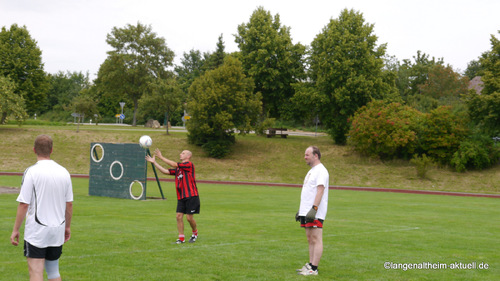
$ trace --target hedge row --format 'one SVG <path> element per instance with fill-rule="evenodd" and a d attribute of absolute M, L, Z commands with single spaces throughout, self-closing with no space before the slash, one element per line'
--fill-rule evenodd
<path fill-rule="evenodd" d="M 374 101 L 359 109 L 351 120 L 351 128 L 348 135 L 348 143 L 353 146 L 356 151 L 366 155 L 379 157 L 383 159 L 391 159 L 398 158 L 409 159 L 416 156 L 426 155 L 441 165 L 450 165 L 458 171 L 464 171 L 468 169 L 484 169 L 496 164 L 500 156 L 500 147 L 494 143 L 491 138 L 480 134 L 473 134 L 468 128 L 466 116 L 454 114 L 450 107 L 442 106 L 428 113 L 423 113 L 411 107 L 396 103 L 387 104 L 382 101 Z"/>

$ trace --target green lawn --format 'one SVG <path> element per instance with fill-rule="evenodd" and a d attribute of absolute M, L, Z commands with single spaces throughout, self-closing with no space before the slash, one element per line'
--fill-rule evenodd
<path fill-rule="evenodd" d="M 63 280 L 305 280 L 294 272 L 308 260 L 307 244 L 304 232 L 293 219 L 299 203 L 300 189 L 281 187 L 199 184 L 202 204 L 201 214 L 196 217 L 199 227 L 199 240 L 194 244 L 172 245 L 176 238 L 175 208 L 176 204 L 173 183 L 162 184 L 167 200 L 153 200 L 139 201 L 88 196 L 88 179 L 73 178 L 75 197 L 71 241 L 65 245 L 60 264 Z M 317 280 L 497 280 L 500 275 L 500 246 L 498 242 L 500 207 L 500 199 L 392 193 L 331 190 L 329 208 L 324 230 L 324 252 Z M 28 280 L 28 272 L 22 248 L 10 245 L 9 240 L 17 205 L 15 194 L 1 194 L 0 199 L 0 238 L 0 280 Z M 384 269 L 385 262 L 410 264 L 421 263 L 488 263 L 490 269 L 414 269 L 410 270 Z M 0 176 L 0 185 L 19 186 L 22 177 L 14 176 Z M 148 184 L 148 196 L 158 196 L 156 182 Z"/>

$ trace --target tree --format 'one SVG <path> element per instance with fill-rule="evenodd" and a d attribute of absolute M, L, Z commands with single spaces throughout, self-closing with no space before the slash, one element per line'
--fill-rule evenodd
<path fill-rule="evenodd" d="M 384 94 L 384 100 L 388 103 L 392 102 L 397 103 L 402 103 L 403 101 L 402 97 L 397 89 L 397 85 L 396 83 L 398 75 L 398 70 L 399 62 L 395 56 L 384 55 L 383 59 L 384 61 L 384 65 L 382 69 L 382 79 L 384 83 L 386 83 L 390 90 L 389 92 Z"/>
<path fill-rule="evenodd" d="M 429 73 L 432 68 L 437 65 L 443 65 L 444 63 L 443 59 L 441 58 L 437 60 L 433 57 L 429 60 L 429 55 L 421 52 L 422 51 L 417 51 L 417 56 L 412 57 L 416 63 L 412 64 L 410 62 L 411 69 L 410 84 L 411 94 L 416 94 L 420 93 L 419 85 L 423 84 L 427 81 L 429 77 Z"/>
<path fill-rule="evenodd" d="M 223 35 L 221 34 L 218 39 L 218 41 L 216 47 L 216 51 L 212 53 L 208 53 L 205 55 L 206 59 L 205 59 L 203 67 L 204 71 L 211 70 L 212 70 L 220 66 L 224 63 L 224 59 L 226 55 L 224 51 L 225 48 L 223 39 Z"/>
<path fill-rule="evenodd" d="M 479 95 L 473 92 L 469 92 L 469 93 L 466 97 L 465 102 L 467 105 L 469 115 L 471 119 L 475 126 L 482 131 L 487 135 L 491 137 L 496 137 L 500 136 L 500 92 L 495 92 L 491 94 Z"/>
<path fill-rule="evenodd" d="M 172 75 L 166 68 L 173 65 L 174 52 L 167 47 L 164 38 L 158 36 L 153 32 L 151 27 L 139 23 L 134 26 L 129 24 L 124 28 L 113 28 L 106 41 L 114 50 L 108 52 L 108 57 L 99 69 L 98 78 L 100 78 L 100 87 L 104 87 L 107 92 L 118 95 L 125 94 L 133 103 L 134 112 L 133 115 L 133 126 L 136 126 L 136 117 L 138 105 L 138 101 L 147 90 L 149 83 L 158 78 L 165 79 Z"/>
<path fill-rule="evenodd" d="M 453 71 L 450 65 L 446 66 L 436 64 L 430 68 L 425 83 L 417 85 L 419 93 L 408 98 L 407 102 L 415 108 L 423 112 L 429 112 L 439 106 L 446 105 L 461 108 L 462 102 L 460 98 L 463 95 L 467 94 L 468 90 L 468 85 L 469 79 Z M 422 100 L 427 101 L 427 105 L 425 102 L 421 102 Z"/>
<path fill-rule="evenodd" d="M 181 65 L 175 67 L 175 71 L 178 77 L 178 82 L 182 90 L 187 94 L 189 88 L 193 82 L 197 77 L 201 76 L 204 71 L 203 68 L 205 61 L 201 54 L 200 50 L 193 50 L 195 49 L 189 51 L 189 53 L 184 53 L 181 59 Z"/>
<path fill-rule="evenodd" d="M 478 61 L 480 60 L 472 60 L 467 64 L 467 68 L 464 73 L 469 79 L 470 80 L 471 80 L 477 76 L 480 76 L 482 71 L 482 67 L 480 62 Z"/>
<path fill-rule="evenodd" d="M 22 121 L 27 118 L 27 113 L 26 115 L 24 100 L 22 96 L 15 94 L 15 83 L 10 80 L 10 79 L 6 77 L 0 76 L 0 112 L 5 113 L 6 116 L 12 116 L 18 120 L 18 121 Z M 4 118 L 4 120 L 1 124 L 2 124 L 8 120 Z"/>
<path fill-rule="evenodd" d="M 72 101 L 71 106 L 72 111 L 80 115 L 81 118 L 78 118 L 78 120 L 82 119 L 86 116 L 86 117 L 91 118 L 95 115 L 98 115 L 98 111 L 97 106 L 95 93 L 90 89 L 86 88 L 81 90 L 78 95 L 74 97 Z M 80 122 L 78 121 L 78 127 Z M 78 133 L 79 126 L 77 130 Z M 97 119 L 96 122 L 97 124 Z"/>
<path fill-rule="evenodd" d="M 382 71 L 384 66 L 383 57 L 385 53 L 386 45 L 376 46 L 377 37 L 373 33 L 373 25 L 365 23 L 362 14 L 353 10 L 344 9 L 338 19 L 332 19 L 315 38 L 311 44 L 310 67 L 310 76 L 320 94 L 324 96 L 325 103 L 320 106 L 320 119 L 337 144 L 346 144 L 346 135 L 349 129 L 348 118 L 354 114 L 356 110 L 373 99 L 381 99 L 386 95 L 392 95 L 395 89 L 385 81 L 385 77 Z"/>
<path fill-rule="evenodd" d="M 211 157 L 222 158 L 229 152 L 230 147 L 235 141 L 234 133 L 246 134 L 254 128 L 262 109 L 261 97 L 260 93 L 255 94 L 253 80 L 245 75 L 240 61 L 228 55 L 222 66 L 207 72 L 195 80 L 189 90 L 189 97 L 187 108 L 191 118 L 186 124 L 189 142 L 201 146 Z"/>
<path fill-rule="evenodd" d="M 178 81 L 183 91 L 187 94 L 189 88 L 195 79 L 199 77 L 205 72 L 209 70 L 212 70 L 220 66 L 224 63 L 224 59 L 226 55 L 224 51 L 225 48 L 222 33 L 218 39 L 216 47 L 216 51 L 212 53 L 208 52 L 201 54 L 200 50 L 191 50 L 187 53 L 183 53 L 183 58 L 181 58 L 181 65 L 175 67 L 175 71 L 178 76 Z"/>
<path fill-rule="evenodd" d="M 96 94 L 98 102 L 98 108 L 101 118 L 110 122 L 115 121 L 115 116 L 121 113 L 121 107 L 119 103 L 124 101 L 126 105 L 124 109 L 125 111 L 127 108 L 127 106 L 134 104 L 132 100 L 125 93 L 111 90 L 108 90 L 111 86 L 104 77 L 104 73 L 111 71 L 109 68 L 110 64 L 103 63 L 100 67 L 98 74 L 96 78 L 93 82 L 93 86 L 91 88 Z M 126 119 L 129 118 L 130 114 L 126 114 Z M 128 119 L 133 121 L 133 118 Z"/>
<path fill-rule="evenodd" d="M 417 95 L 420 94 L 420 90 L 419 86 L 427 82 L 429 75 L 430 70 L 437 65 L 443 65 L 444 63 L 442 58 L 437 60 L 433 57 L 430 59 L 428 54 L 422 53 L 421 51 L 417 51 L 417 55 L 413 57 L 414 62 L 408 59 L 403 60 L 403 64 L 398 67 L 398 72 L 396 82 L 397 87 L 403 100 L 407 101 Z"/>
<path fill-rule="evenodd" d="M 324 95 L 320 94 L 314 84 L 310 82 L 297 82 L 292 85 L 294 88 L 295 94 L 290 100 L 289 106 L 293 109 L 288 111 L 288 117 L 285 119 L 289 119 L 302 122 L 306 126 L 314 125 L 319 122 L 318 118 L 320 106 L 326 102 Z"/>
<path fill-rule="evenodd" d="M 139 101 L 139 108 L 146 120 L 150 117 L 156 119 L 165 115 L 165 123 L 166 133 L 169 134 L 168 124 L 170 119 L 173 114 L 181 105 L 185 95 L 178 84 L 175 79 L 171 78 L 172 79 L 157 79 L 150 85 L 151 89 L 150 94 L 144 95 Z"/>
<path fill-rule="evenodd" d="M 496 37 L 492 35 L 490 41 L 491 41 L 492 49 L 482 54 L 480 58 L 482 73 L 481 79 L 485 85 L 479 96 L 475 91 L 470 91 L 466 98 L 466 102 L 469 115 L 475 125 L 486 134 L 492 137 L 496 137 L 500 136 L 500 41 Z"/>
<path fill-rule="evenodd" d="M 290 28 L 281 25 L 279 13 L 272 18 L 270 12 L 265 11 L 263 7 L 259 7 L 252 14 L 248 23 L 239 25 L 235 41 L 238 45 L 240 52 L 238 57 L 241 61 L 246 74 L 254 79 L 255 85 L 254 93 L 261 92 L 263 97 L 264 113 L 268 113 L 272 117 L 278 117 L 286 110 L 285 106 L 294 93 L 292 83 L 298 82 L 304 75 L 303 63 L 305 51 L 305 46 L 299 44 L 293 44 L 290 33 Z"/>
<path fill-rule="evenodd" d="M 91 85 L 88 73 L 84 74 L 81 72 L 70 72 L 68 71 L 65 73 L 61 71 L 57 73 L 48 75 L 49 85 L 49 89 L 47 95 L 47 101 L 46 108 L 48 112 L 52 110 L 52 115 L 56 115 L 60 113 L 69 114 L 66 109 L 71 106 L 73 99 L 78 96 L 83 89 L 89 89 Z"/>
<path fill-rule="evenodd" d="M 3 27 L 0 33 L 0 76 L 7 77 L 15 84 L 14 94 L 22 97 L 25 102 L 25 109 L 28 114 L 41 113 L 44 109 L 48 85 L 47 78 L 43 68 L 42 57 L 42 52 L 38 47 L 36 41 L 32 39 L 26 27 L 20 27 L 16 24 L 12 24 L 9 30 Z M 0 123 L 3 123 L 7 117 L 7 112 L 1 112 Z"/>
<path fill-rule="evenodd" d="M 397 72 L 396 85 L 404 102 L 420 111 L 428 113 L 432 110 L 440 106 L 452 106 L 454 110 L 458 111 L 463 110 L 463 103 L 459 97 L 467 92 L 469 80 L 468 78 L 454 71 L 450 65 L 445 65 L 443 59 L 438 59 L 432 58 L 427 54 L 418 51 L 416 56 L 413 56 L 413 62 L 408 59 L 403 60 L 403 63 L 397 67 Z"/>
<path fill-rule="evenodd" d="M 482 54 L 480 58 L 480 62 L 483 70 L 481 79 L 484 83 L 484 87 L 480 94 L 487 95 L 495 93 L 500 93 L 500 40 L 493 35 L 491 35 L 490 41 L 493 49 Z"/>

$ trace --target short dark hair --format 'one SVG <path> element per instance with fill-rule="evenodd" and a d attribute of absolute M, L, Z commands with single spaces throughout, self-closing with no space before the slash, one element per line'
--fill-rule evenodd
<path fill-rule="evenodd" d="M 34 144 L 34 148 L 37 155 L 46 157 L 51 155 L 53 144 L 53 142 L 50 136 L 46 135 L 43 134 L 36 137 Z"/>
<path fill-rule="evenodd" d="M 321 153 L 318 147 L 314 146 L 310 146 L 310 147 L 312 150 L 313 155 L 317 155 L 319 160 L 321 159 Z"/>

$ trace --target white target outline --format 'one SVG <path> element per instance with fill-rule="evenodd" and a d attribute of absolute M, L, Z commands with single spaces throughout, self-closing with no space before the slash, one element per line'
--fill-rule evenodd
<path fill-rule="evenodd" d="M 90 150 L 91 157 L 93 160 L 93 161 L 98 163 L 99 162 L 103 160 L 104 156 L 104 149 L 102 145 L 97 143 L 93 145 L 91 151 Z M 102 149 L 102 155 L 100 159 L 98 160 L 95 158 L 93 153 L 92 153 L 97 145 L 98 146 Z"/>
<path fill-rule="evenodd" d="M 110 166 L 110 171 L 109 169 L 111 177 L 115 180 L 118 180 L 122 178 L 124 171 L 122 163 L 119 161 L 114 161 Z M 121 173 L 119 177 L 115 177 L 112 172 L 112 169 L 115 164 L 119 164 L 121 168 Z"/>
<path fill-rule="evenodd" d="M 144 187 L 142 183 L 143 182 L 137 181 L 139 180 L 136 180 L 132 181 L 129 187 L 129 192 L 131 197 L 135 200 L 140 200 L 143 195 L 144 191 Z M 136 184 L 136 182 L 140 184 L 141 188 L 141 194 L 137 197 L 133 195 L 132 191 L 132 187 L 135 182 Z"/>

